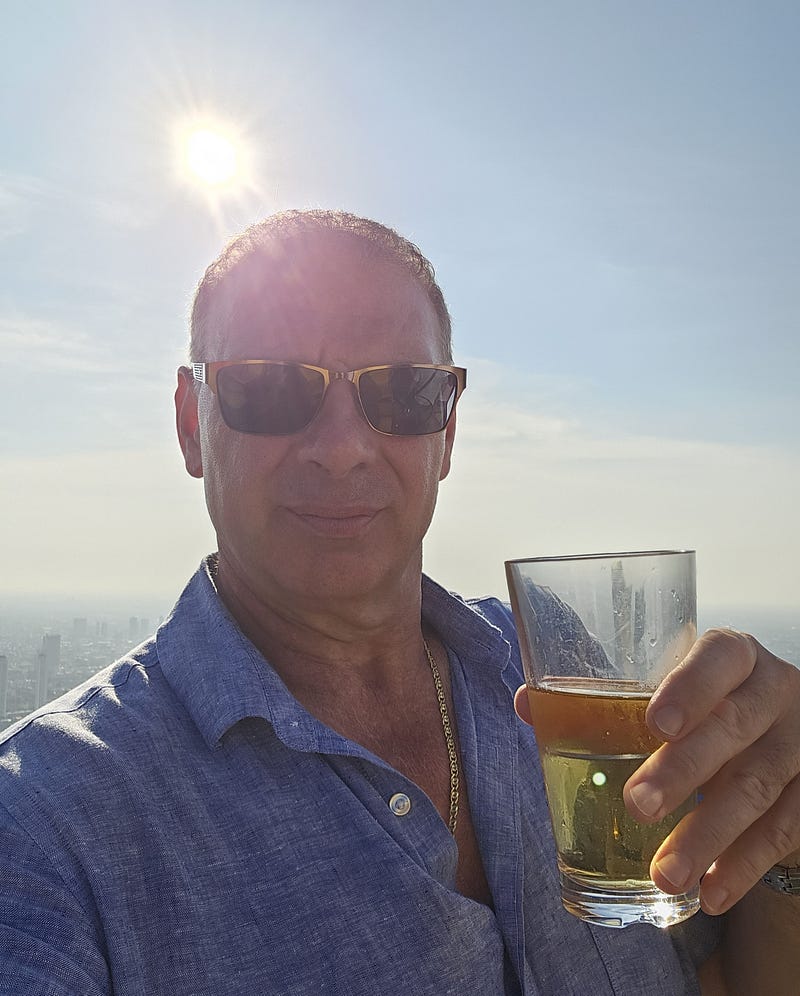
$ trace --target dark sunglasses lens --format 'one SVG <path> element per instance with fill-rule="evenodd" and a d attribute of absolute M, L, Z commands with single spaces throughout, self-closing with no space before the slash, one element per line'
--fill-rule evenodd
<path fill-rule="evenodd" d="M 320 408 L 325 388 L 324 375 L 294 364 L 240 364 L 221 368 L 217 375 L 217 395 L 223 419 L 230 428 L 241 432 L 270 435 L 285 435 L 299 431 L 310 423 Z"/>
<path fill-rule="evenodd" d="M 424 435 L 438 432 L 445 428 L 453 408 L 457 390 L 457 377 L 449 371 L 411 366 L 396 366 L 363 373 L 359 382 L 359 391 L 363 408 L 369 423 L 378 431 L 389 434 L 406 435 Z"/>

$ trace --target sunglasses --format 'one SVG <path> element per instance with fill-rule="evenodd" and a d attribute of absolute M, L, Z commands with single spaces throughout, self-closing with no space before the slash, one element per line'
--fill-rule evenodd
<path fill-rule="evenodd" d="M 452 414 L 457 398 L 466 386 L 466 369 L 434 364 L 401 364 L 372 366 L 350 371 L 336 371 L 304 363 L 263 360 L 234 360 L 192 363 L 194 380 L 208 385 L 217 398 L 223 419 L 230 428 L 241 432 L 265 435 L 288 435 L 305 429 L 320 411 L 331 381 L 346 380 L 354 385 L 364 417 L 372 428 L 383 434 L 411 436 L 437 433 L 445 428 Z"/>

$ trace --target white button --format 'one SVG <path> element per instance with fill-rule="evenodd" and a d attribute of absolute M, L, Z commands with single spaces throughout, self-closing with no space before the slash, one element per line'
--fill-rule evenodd
<path fill-rule="evenodd" d="M 410 812 L 412 805 L 410 798 L 405 793 L 396 793 L 389 799 L 389 807 L 395 816 L 401 817 L 406 815 Z"/>

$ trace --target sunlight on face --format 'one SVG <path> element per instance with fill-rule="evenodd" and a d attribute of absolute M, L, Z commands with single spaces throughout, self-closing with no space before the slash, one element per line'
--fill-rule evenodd
<path fill-rule="evenodd" d="M 185 142 L 185 162 L 192 175 L 209 186 L 217 186 L 233 181 L 239 170 L 239 156 L 233 143 L 221 133 L 207 128 L 200 128 L 190 132 Z"/>

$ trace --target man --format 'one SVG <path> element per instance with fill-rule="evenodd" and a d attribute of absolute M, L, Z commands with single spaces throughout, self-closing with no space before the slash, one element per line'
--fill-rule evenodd
<path fill-rule="evenodd" d="M 778 894 L 757 881 L 800 844 L 800 673 L 743 636 L 718 632 L 700 641 L 649 710 L 668 743 L 627 785 L 629 805 L 645 820 L 657 819 L 702 782 L 706 799 L 664 845 L 653 870 L 658 886 L 677 893 L 711 867 L 702 890 L 708 913 L 728 912 L 726 938 L 719 941 L 723 919 L 702 913 L 670 933 L 644 927 L 613 931 L 588 926 L 562 910 L 534 737 L 511 707 L 522 674 L 510 612 L 496 599 L 466 605 L 421 575 L 423 541 L 454 447 L 456 402 L 466 375 L 451 365 L 449 317 L 430 266 L 413 246 L 380 225 L 337 212 L 289 212 L 255 226 L 232 243 L 206 273 L 194 302 L 190 367 L 180 368 L 176 397 L 178 434 L 188 472 L 202 480 L 218 543 L 152 641 L 6 734 L 0 757 L 0 953 L 0 992 L 19 994 L 372 994 L 389 990 L 417 994 L 670 994 L 699 992 L 695 966 L 701 965 L 703 992 L 795 993 L 799 978 L 800 897 Z"/>

